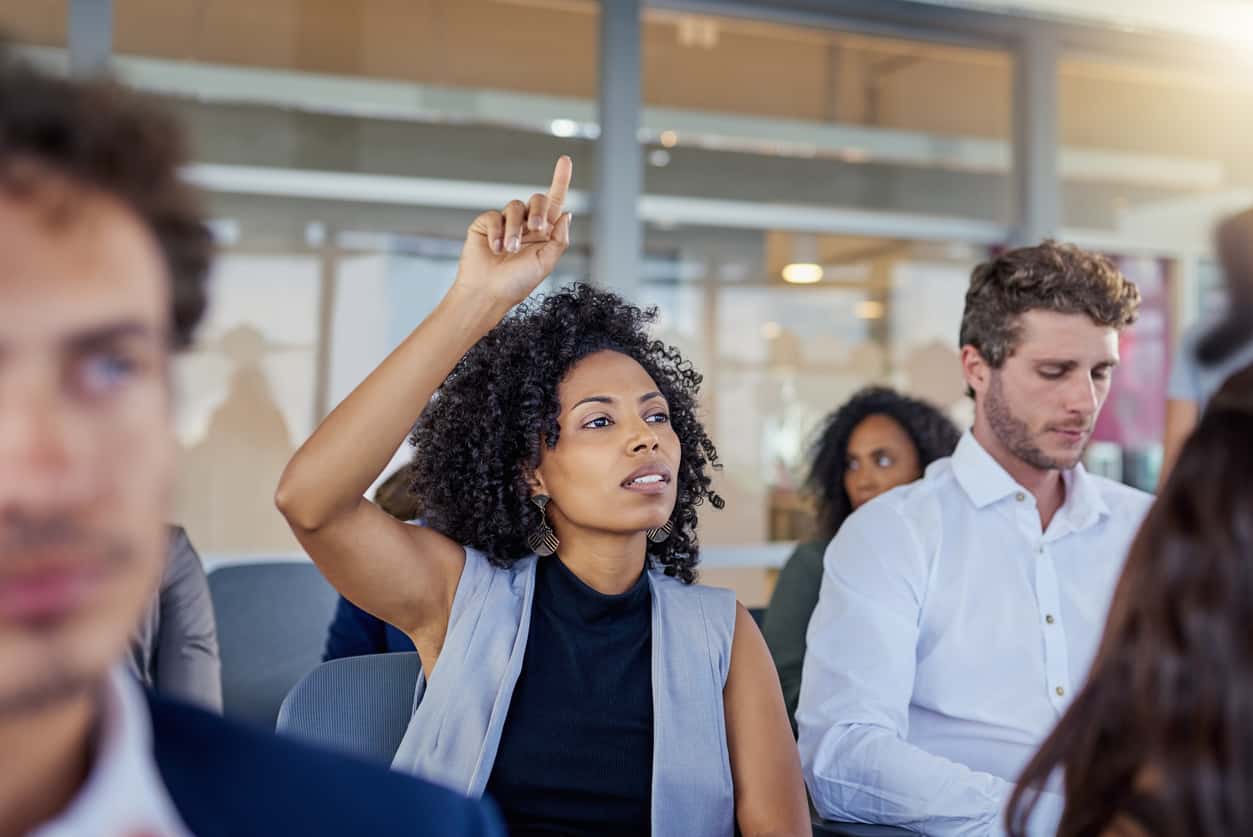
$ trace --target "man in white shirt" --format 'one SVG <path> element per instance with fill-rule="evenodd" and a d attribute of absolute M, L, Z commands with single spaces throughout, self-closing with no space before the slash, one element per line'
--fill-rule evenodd
<path fill-rule="evenodd" d="M 123 666 L 129 639 L 157 587 L 168 543 L 167 516 L 174 461 L 171 349 L 186 346 L 203 311 L 212 244 L 193 197 L 178 173 L 185 161 L 175 125 L 144 101 L 108 83 L 66 81 L 28 67 L 0 48 L 0 837 L 170 837 L 230 835 L 424 834 L 483 837 L 502 833 L 486 805 L 404 776 L 240 727 L 204 711 L 145 694 Z"/>
<path fill-rule="evenodd" d="M 951 458 L 934 462 L 922 480 L 872 500 L 847 520 L 826 551 L 820 600 L 810 622 L 797 722 L 803 766 L 815 806 L 825 818 L 899 826 L 930 835 L 989 835 L 1002 833 L 1003 810 L 1019 771 L 1071 700 L 1089 668 L 1126 551 L 1152 497 L 1085 472 L 1080 460 L 1118 364 L 1118 333 L 1135 320 L 1138 290 L 1107 261 L 1070 246 L 1049 243 L 1010 251 L 974 270 L 961 326 L 962 372 L 976 403 L 976 421 Z M 1050 834 L 1060 812 L 1060 797 L 1045 794 L 1032 833 Z"/>

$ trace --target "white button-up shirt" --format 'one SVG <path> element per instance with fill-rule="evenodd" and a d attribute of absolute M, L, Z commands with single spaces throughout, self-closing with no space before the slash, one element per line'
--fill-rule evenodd
<path fill-rule="evenodd" d="M 1069 704 L 1089 669 L 1128 547 L 1151 502 L 1151 495 L 1086 473 L 1081 465 L 1063 473 L 1066 501 L 1043 532 L 1035 500 L 967 432 L 952 457 L 933 463 L 922 480 L 878 497 L 848 518 L 826 551 L 820 598 L 810 623 L 797 719 L 801 759 L 816 808 L 827 818 L 904 826 L 931 835 L 1001 834 L 1003 810 L 1018 773 Z M 1045 793 L 1032 824 L 1033 833 L 1051 833 L 1062 804 L 1056 793 Z"/>
<path fill-rule="evenodd" d="M 190 837 L 190 833 L 181 820 L 160 776 L 153 754 L 151 721 L 141 689 L 128 672 L 119 668 L 110 674 L 103 689 L 101 711 L 92 765 L 85 783 L 68 808 L 55 819 L 37 828 L 29 837 Z"/>

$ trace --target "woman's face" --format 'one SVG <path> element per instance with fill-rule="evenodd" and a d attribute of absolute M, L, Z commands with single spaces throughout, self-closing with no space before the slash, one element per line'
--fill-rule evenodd
<path fill-rule="evenodd" d="M 600 351 L 577 362 L 559 387 L 559 437 L 555 448 L 542 447 L 541 461 L 536 471 L 537 492 L 550 495 L 549 518 L 559 537 L 570 527 L 616 534 L 634 534 L 665 525 L 675 507 L 681 451 L 679 440 L 669 421 L 669 406 L 649 374 L 632 358 L 614 351 Z"/>
<path fill-rule="evenodd" d="M 919 453 L 903 427 L 895 420 L 883 414 L 875 414 L 863 419 L 854 429 L 849 438 L 844 475 L 844 487 L 854 509 L 892 488 L 915 481 L 923 475 Z"/>

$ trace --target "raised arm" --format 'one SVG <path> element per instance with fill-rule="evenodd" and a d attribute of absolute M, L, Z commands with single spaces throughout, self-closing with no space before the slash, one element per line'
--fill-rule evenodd
<path fill-rule="evenodd" d="M 330 414 L 291 459 L 279 483 L 275 502 L 303 546 L 337 590 L 363 609 L 411 634 L 423 651 L 422 636 L 442 635 L 464 562 L 464 548 L 429 528 L 410 526 L 392 518 L 362 496 L 406 438 L 423 407 L 466 352 L 545 279 L 569 244 L 570 215 L 562 211 L 571 176 L 571 160 L 563 156 L 557 163 L 549 193 L 533 195 L 529 203 L 513 201 L 501 211 L 481 214 L 469 228 L 454 285 L 433 312 Z"/>
<path fill-rule="evenodd" d="M 1173 399 L 1167 401 L 1162 463 L 1157 488 L 1160 493 L 1167 480 L 1182 448 L 1199 421 L 1200 410 L 1196 401 Z"/>
<path fill-rule="evenodd" d="M 1159 493 L 1165 485 L 1181 449 L 1199 421 L 1202 391 L 1196 354 L 1196 344 L 1198 332 L 1195 328 L 1185 333 L 1173 356 L 1167 387 L 1167 398 L 1162 460 L 1157 487 Z"/>

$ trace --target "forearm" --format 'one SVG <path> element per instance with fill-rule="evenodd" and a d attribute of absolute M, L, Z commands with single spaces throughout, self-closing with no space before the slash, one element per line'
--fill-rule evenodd
<path fill-rule="evenodd" d="M 283 474 L 275 502 L 292 525 L 310 532 L 319 529 L 339 514 L 354 507 L 408 435 L 419 413 L 462 356 L 505 315 L 501 305 L 490 297 L 461 292 L 455 286 L 438 306 L 324 421 L 297 452 Z"/>
<path fill-rule="evenodd" d="M 877 725 L 850 723 L 830 728 L 815 751 L 804 759 L 805 773 L 816 809 L 824 818 L 891 825 L 919 830 L 938 837 L 998 834 L 1003 807 L 1011 791 L 1011 783 L 925 751 L 901 739 L 894 731 Z"/>

